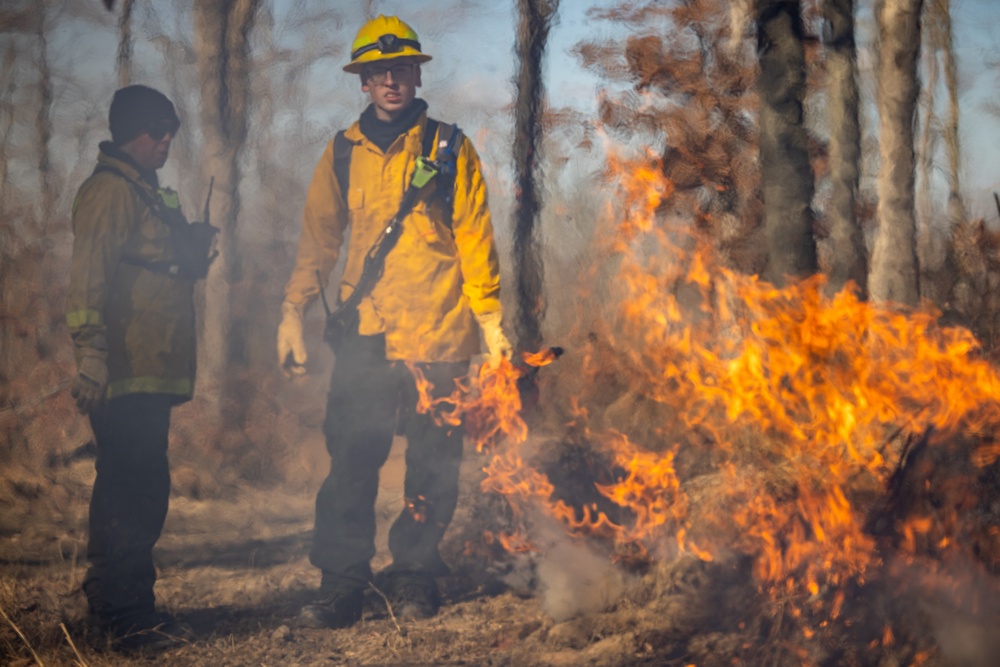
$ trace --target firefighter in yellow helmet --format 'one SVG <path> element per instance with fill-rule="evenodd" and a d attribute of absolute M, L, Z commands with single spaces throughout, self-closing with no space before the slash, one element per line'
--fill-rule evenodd
<path fill-rule="evenodd" d="M 379 587 L 387 593 L 396 617 L 422 618 L 435 615 L 441 602 L 435 578 L 448 573 L 437 547 L 455 511 L 463 437 L 461 429 L 436 426 L 430 417 L 416 412 L 417 388 L 406 362 L 416 363 L 441 395 L 448 395 L 480 349 L 480 330 L 492 359 L 511 354 L 511 346 L 502 330 L 498 261 L 485 185 L 475 147 L 454 126 L 428 118 L 427 103 L 415 96 L 421 84 L 421 65 L 429 60 L 414 29 L 396 17 L 377 16 L 359 29 L 345 71 L 357 74 L 370 103 L 357 121 L 327 144 L 309 184 L 295 266 L 287 284 L 277 340 L 279 362 L 288 376 L 304 373 L 307 359 L 302 330 L 303 313 L 324 286 L 350 233 L 345 268 L 335 298 L 341 309 L 358 300 L 346 329 L 334 346 L 335 358 L 324 429 L 331 462 L 329 475 L 318 492 L 311 562 L 323 571 L 320 596 L 300 612 L 298 623 L 310 627 L 347 627 L 361 618 L 364 591 L 373 577 L 370 562 L 375 553 L 375 502 L 379 476 L 396 432 L 407 437 L 405 507 L 388 535 L 393 564 L 379 575 Z M 404 212 L 396 239 L 371 287 L 364 265 L 390 220 Z M 399 210 L 425 157 L 441 168 L 407 211 Z"/>

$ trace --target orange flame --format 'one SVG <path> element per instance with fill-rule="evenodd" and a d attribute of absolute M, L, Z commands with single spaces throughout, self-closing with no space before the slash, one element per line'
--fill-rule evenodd
<path fill-rule="evenodd" d="M 620 262 L 615 325 L 607 335 L 628 390 L 676 418 L 659 430 L 674 438 L 656 453 L 638 445 L 624 432 L 591 435 L 622 473 L 612 483 L 596 485 L 601 495 L 630 513 L 626 523 L 615 522 L 595 506 L 574 507 L 552 497 L 555 488 L 547 476 L 528 465 L 521 447 L 528 437 L 516 384 L 523 371 L 506 360 L 485 366 L 446 399 L 421 401 L 420 410 L 434 412 L 443 423 L 464 424 L 478 451 L 491 453 L 482 490 L 502 494 L 520 519 L 525 504 L 544 509 L 574 534 L 596 536 L 645 548 L 668 541 L 706 561 L 734 551 L 751 557 L 753 574 L 761 590 L 791 603 L 793 617 L 806 608 L 824 611 L 827 620 L 840 617 L 847 582 L 860 582 L 881 562 L 874 539 L 866 530 L 866 499 L 881 494 L 903 455 L 902 442 L 934 431 L 941 440 L 952 434 L 990 434 L 1000 425 L 1000 374 L 983 358 L 970 331 L 940 327 L 931 308 L 914 311 L 861 301 L 852 288 L 824 297 L 821 276 L 781 288 L 726 269 L 685 220 L 664 220 L 674 189 L 654 159 L 635 165 L 612 158 L 623 185 L 622 213 L 611 248 Z M 914 553 L 925 540 L 938 550 L 958 548 L 952 523 L 942 528 L 940 518 L 915 517 L 898 525 L 904 549 Z M 677 472 L 677 457 L 696 454 L 716 467 L 699 479 L 683 480 Z M 977 449 L 971 461 L 980 468 L 1000 459 L 1000 445 L 988 444 Z M 587 423 L 588 407 L 574 403 L 575 429 Z M 507 538 L 514 549 L 529 548 L 521 530 Z M 551 362 L 541 353 L 524 357 L 530 366 Z M 598 375 L 597 355 L 587 355 L 585 370 Z M 882 643 L 893 641 L 888 626 Z"/>
<path fill-rule="evenodd" d="M 861 301 L 850 287 L 831 298 L 823 296 L 821 276 L 779 289 L 758 279 L 728 271 L 685 221 L 662 220 L 673 187 L 651 177 L 660 170 L 621 163 L 627 208 L 614 238 L 621 260 L 621 294 L 617 328 L 607 341 L 630 374 L 632 390 L 682 419 L 682 427 L 668 426 L 666 432 L 682 432 L 669 453 L 659 455 L 665 463 L 681 452 L 703 449 L 719 462 L 720 490 L 695 501 L 678 489 L 671 521 L 658 524 L 680 538 L 685 534 L 709 553 L 733 548 L 754 557 L 753 573 L 763 588 L 779 596 L 788 591 L 816 606 L 828 603 L 835 619 L 843 599 L 838 589 L 849 581 L 863 581 L 868 569 L 880 563 L 873 538 L 865 532 L 865 510 L 860 498 L 882 491 L 900 460 L 903 440 L 933 431 L 943 440 L 951 434 L 989 434 L 1000 424 L 1000 375 L 980 354 L 975 338 L 965 329 L 939 327 L 930 307 L 915 312 Z M 933 532 L 925 522 L 913 519 L 900 527 L 911 550 L 920 535 Z M 981 468 L 1000 458 L 1000 447 L 990 444 L 975 451 L 972 462 Z M 934 548 L 953 548 L 956 541 L 941 532 L 939 517 Z M 641 504 L 619 497 L 641 516 Z"/>

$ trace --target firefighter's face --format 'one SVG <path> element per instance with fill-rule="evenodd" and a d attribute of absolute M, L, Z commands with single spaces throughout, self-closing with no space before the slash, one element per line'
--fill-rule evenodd
<path fill-rule="evenodd" d="M 389 121 L 394 119 L 410 106 L 416 96 L 416 90 L 421 84 L 421 73 L 419 64 L 412 58 L 403 57 L 377 62 L 366 67 L 362 75 L 362 90 L 369 94 L 379 120 Z"/>
<path fill-rule="evenodd" d="M 145 131 L 134 139 L 122 146 L 123 150 L 133 158 L 140 167 L 147 170 L 156 170 L 162 167 L 168 158 L 170 145 L 178 130 L 177 124 L 167 121 L 160 123 L 154 123 Z"/>

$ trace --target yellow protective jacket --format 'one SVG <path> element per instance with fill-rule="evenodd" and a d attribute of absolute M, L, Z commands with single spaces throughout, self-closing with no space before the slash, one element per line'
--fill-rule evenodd
<path fill-rule="evenodd" d="M 363 335 L 385 334 L 387 359 L 431 362 L 467 360 L 480 351 L 479 330 L 474 316 L 499 311 L 499 267 L 486 191 L 477 153 L 469 140 L 464 138 L 457 155 L 454 197 L 450 228 L 447 209 L 435 194 L 438 178 L 425 187 L 412 211 L 404 220 L 397 244 L 387 257 L 383 277 L 359 306 L 359 333 Z M 413 127 L 396 139 L 385 153 L 363 135 L 357 121 L 344 133 L 353 144 L 348 192 L 343 198 L 334 171 L 333 141 L 327 145 L 309 185 L 295 267 L 286 286 L 286 301 L 305 307 L 319 294 L 319 280 L 326 284 L 350 229 L 350 243 L 338 296 L 346 300 L 361 275 L 364 256 L 376 241 L 387 222 L 395 215 L 420 155 L 426 119 L 426 112 Z"/>
<path fill-rule="evenodd" d="M 115 168 L 130 180 L 110 171 L 97 171 L 83 183 L 73 203 L 72 217 L 74 236 L 66 319 L 79 355 L 83 348 L 106 349 L 109 374 L 107 398 L 136 393 L 163 393 L 177 396 L 179 402 L 192 397 L 195 372 L 195 331 L 193 281 L 153 271 L 132 262 L 166 262 L 174 259 L 169 224 L 157 217 L 136 189 L 137 185 L 153 200 L 161 196 L 155 186 L 143 179 L 136 167 L 109 143 L 102 143 L 97 163 Z M 172 204 L 170 194 L 161 200 Z"/>

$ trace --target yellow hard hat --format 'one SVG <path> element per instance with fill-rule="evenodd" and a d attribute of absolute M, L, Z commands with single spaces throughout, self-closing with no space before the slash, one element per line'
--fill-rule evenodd
<path fill-rule="evenodd" d="M 365 23 L 358 32 L 351 46 L 351 62 L 342 68 L 349 73 L 361 73 L 365 64 L 406 56 L 414 57 L 419 64 L 431 60 L 431 56 L 421 52 L 421 46 L 416 33 L 408 24 L 396 17 L 380 15 Z"/>

